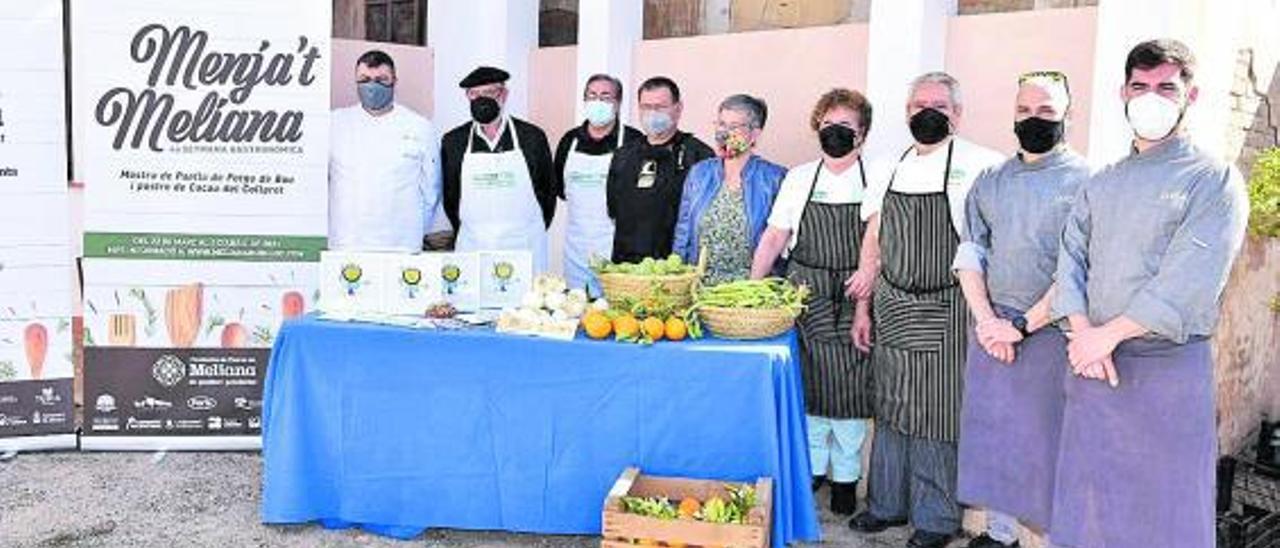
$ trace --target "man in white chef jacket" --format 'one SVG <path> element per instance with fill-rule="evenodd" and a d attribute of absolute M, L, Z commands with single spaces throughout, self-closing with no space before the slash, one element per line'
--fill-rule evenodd
<path fill-rule="evenodd" d="M 423 237 L 431 225 L 432 215 L 440 199 L 440 165 L 437 133 L 429 120 L 405 106 L 395 103 L 396 72 L 393 58 L 381 51 L 373 50 L 362 55 L 354 68 L 360 103 L 332 112 L 329 193 L 329 220 L 328 243 L 330 249 L 353 251 L 420 251 L 423 247 Z"/>

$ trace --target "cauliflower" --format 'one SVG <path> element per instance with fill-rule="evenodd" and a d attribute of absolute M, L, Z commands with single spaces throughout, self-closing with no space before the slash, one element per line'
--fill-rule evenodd
<path fill-rule="evenodd" d="M 567 301 L 566 295 L 562 292 L 556 292 L 545 295 L 543 303 L 545 307 L 553 311 L 562 309 Z"/>
<path fill-rule="evenodd" d="M 585 301 L 571 299 L 567 301 L 562 309 L 570 318 L 579 318 L 585 314 L 587 306 Z"/>
<path fill-rule="evenodd" d="M 522 297 L 521 306 L 528 309 L 541 309 L 544 305 L 545 301 L 541 292 L 535 290 L 527 293 Z"/>

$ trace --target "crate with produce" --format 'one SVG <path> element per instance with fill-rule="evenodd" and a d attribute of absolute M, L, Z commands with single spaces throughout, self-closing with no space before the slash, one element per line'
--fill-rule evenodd
<path fill-rule="evenodd" d="M 719 337 L 733 339 L 758 339 L 778 336 L 792 328 L 797 317 L 803 312 L 808 294 L 808 289 L 781 278 L 736 281 L 698 289 L 696 293 L 694 310 L 707 329 Z"/>
<path fill-rule="evenodd" d="M 763 477 L 753 484 L 737 483 L 703 479 L 664 477 L 642 475 L 638 468 L 628 468 L 621 475 L 608 494 L 603 511 L 602 548 L 611 548 L 639 545 L 697 548 L 761 548 L 769 546 L 772 512 L 772 479 Z"/>

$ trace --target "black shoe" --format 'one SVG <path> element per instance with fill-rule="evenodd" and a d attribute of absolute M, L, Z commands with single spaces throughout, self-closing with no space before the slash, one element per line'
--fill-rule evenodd
<path fill-rule="evenodd" d="M 952 535 L 932 532 L 920 530 L 916 530 L 910 538 L 907 544 L 907 548 L 945 548 L 952 539 Z"/>
<path fill-rule="evenodd" d="M 985 533 L 970 541 L 967 545 L 967 548 L 1020 548 L 1020 541 L 1015 541 L 1011 544 L 1004 544 L 992 538 Z"/>
<path fill-rule="evenodd" d="M 816 475 L 812 477 L 812 491 L 817 492 L 821 487 L 827 483 L 827 477 L 824 475 Z"/>
<path fill-rule="evenodd" d="M 831 493 L 830 508 L 832 512 L 838 515 L 853 515 L 857 509 L 857 482 L 842 483 L 838 482 L 831 482 Z"/>
<path fill-rule="evenodd" d="M 904 526 L 908 523 L 906 519 L 895 519 L 887 520 L 876 517 L 869 511 L 865 511 L 852 518 L 849 522 L 849 527 L 854 530 L 864 533 L 878 533 L 890 528 Z"/>

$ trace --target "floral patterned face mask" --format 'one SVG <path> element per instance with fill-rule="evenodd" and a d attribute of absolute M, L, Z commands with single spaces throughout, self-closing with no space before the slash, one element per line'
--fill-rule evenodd
<path fill-rule="evenodd" d="M 749 137 L 740 132 L 721 129 L 716 131 L 715 137 L 718 147 L 721 156 L 728 158 L 740 156 L 748 151 L 752 148 L 753 144 Z"/>

